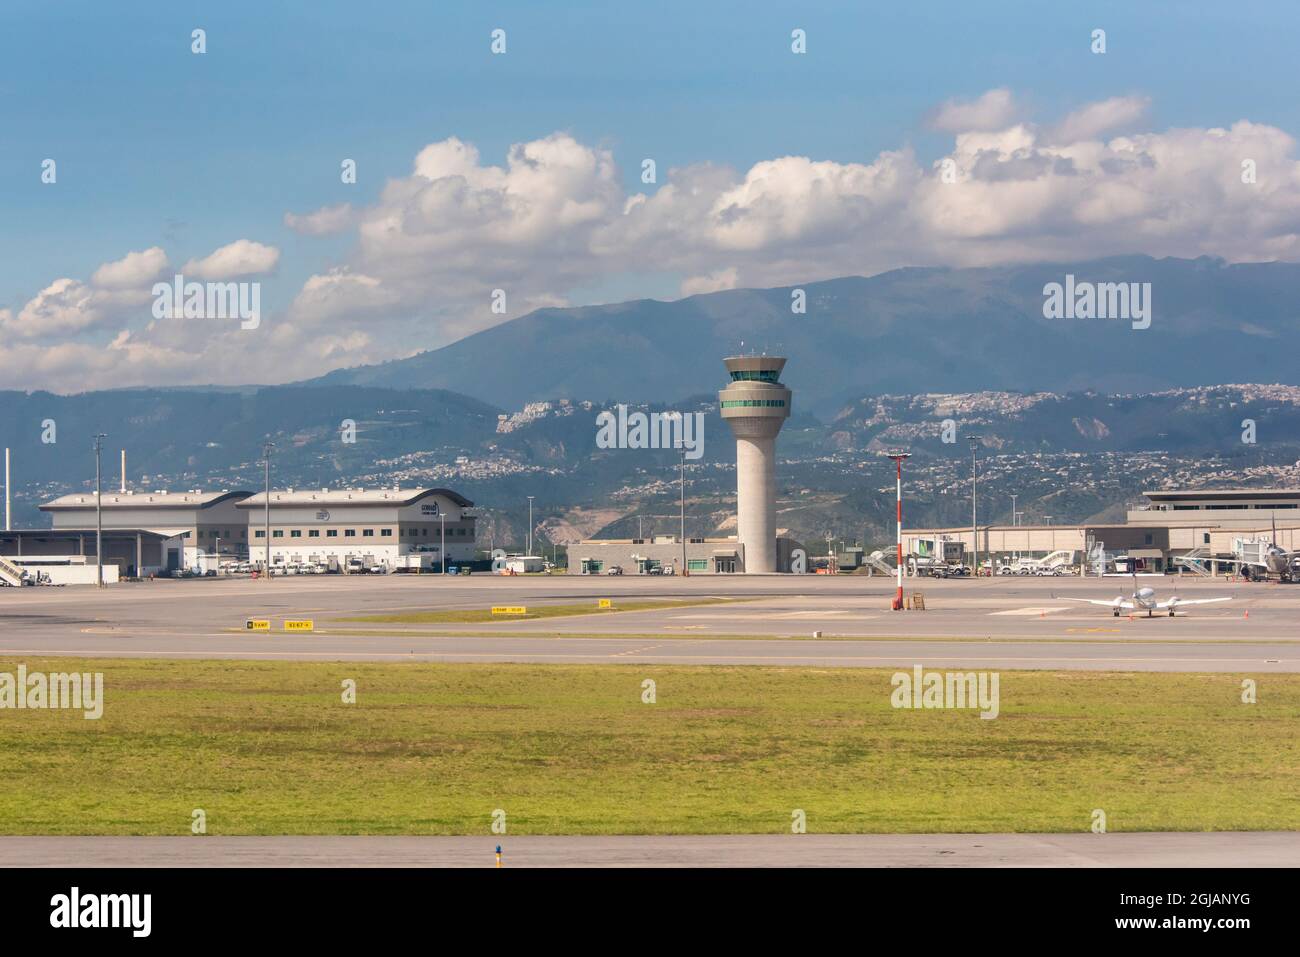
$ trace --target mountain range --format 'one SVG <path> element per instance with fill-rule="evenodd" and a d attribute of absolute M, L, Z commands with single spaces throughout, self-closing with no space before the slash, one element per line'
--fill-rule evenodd
<path fill-rule="evenodd" d="M 786 379 L 795 390 L 795 402 L 818 415 L 834 414 L 845 401 L 864 394 L 980 391 L 1140 392 L 1236 382 L 1300 382 L 1300 366 L 1292 359 L 1290 346 L 1300 328 L 1300 263 L 1231 264 L 1208 257 L 1193 260 L 1122 256 L 1082 262 L 960 269 L 906 267 L 869 278 L 849 277 L 791 287 L 714 292 L 671 302 L 644 300 L 609 305 L 542 309 L 474 334 L 445 347 L 387 363 L 336 370 L 307 384 L 450 389 L 505 408 L 556 398 L 669 403 L 725 385 L 721 357 L 751 350 L 789 356 Z M 1151 323 L 1145 330 L 1121 319 L 1045 319 L 1045 287 L 1069 276 L 1079 283 L 1150 283 Z M 793 312 L 795 290 L 802 290 L 807 311 Z"/>
<path fill-rule="evenodd" d="M 631 535 L 645 522 L 676 516 L 676 457 L 671 451 L 597 449 L 595 416 L 616 403 L 705 413 L 704 457 L 686 468 L 689 515 L 697 533 L 734 531 L 734 444 L 715 407 L 724 354 L 764 349 L 790 356 L 782 380 L 794 390 L 794 410 L 778 441 L 781 520 L 798 538 L 863 537 L 887 531 L 892 511 L 892 481 L 881 452 L 900 447 L 912 450 L 910 521 L 958 524 L 969 518 L 967 434 L 976 434 L 988 475 L 981 492 L 992 516 L 1009 510 L 1013 493 L 1020 511 L 1061 521 L 1118 517 L 1146 486 L 1165 484 L 1300 484 L 1300 369 L 1292 355 L 1300 266 L 1286 263 L 1230 265 L 1216 259 L 1160 260 L 1134 256 L 1072 264 L 970 269 L 904 269 L 867 279 L 850 277 L 789 288 L 719 292 L 672 302 L 646 301 L 534 312 L 437 350 L 379 365 L 340 369 L 312 381 L 279 386 L 137 388 L 78 394 L 1 392 L 0 442 L 13 449 L 17 523 L 45 524 L 37 503 L 90 482 L 92 436 L 105 431 L 105 485 L 117 484 L 117 449 L 128 449 L 128 476 L 135 487 L 260 488 L 262 443 L 273 441 L 273 482 L 280 486 L 439 484 L 454 487 L 478 501 L 495 541 L 508 541 L 526 525 L 525 496 L 533 495 L 554 541 L 593 535 Z M 1080 282 L 1150 282 L 1151 325 L 1145 330 L 1119 319 L 1044 319 L 1044 287 L 1069 276 Z M 800 290 L 808 310 L 791 312 Z"/>

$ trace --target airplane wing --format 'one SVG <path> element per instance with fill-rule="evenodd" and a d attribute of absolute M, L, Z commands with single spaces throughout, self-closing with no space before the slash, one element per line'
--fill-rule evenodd
<path fill-rule="evenodd" d="M 1119 607 L 1131 609 L 1135 607 L 1133 602 L 1120 599 L 1103 600 L 1097 599 L 1074 598 L 1058 596 L 1053 596 L 1058 600 L 1072 601 L 1086 603 L 1111 608 Z"/>
<path fill-rule="evenodd" d="M 1172 607 L 1180 607 L 1187 605 L 1215 603 L 1224 601 L 1233 600 L 1232 596 L 1220 597 L 1204 599 L 1194 599 L 1188 600 L 1175 597 L 1163 602 L 1157 603 L 1156 608 L 1161 609 Z"/>

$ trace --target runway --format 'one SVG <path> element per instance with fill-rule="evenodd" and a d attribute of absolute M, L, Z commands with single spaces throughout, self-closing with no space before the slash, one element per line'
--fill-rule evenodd
<path fill-rule="evenodd" d="M 825 835 L 398 837 L 394 836 L 174 837 L 0 837 L 0 867 L 495 867 L 495 846 L 502 846 L 504 867 L 1051 867 L 1082 868 L 1167 867 L 1300 867 L 1300 832 L 1218 833 Z"/>
<path fill-rule="evenodd" d="M 1151 579 L 1160 597 L 1233 595 L 1232 603 L 1191 608 L 1175 617 L 1113 617 L 1106 609 L 1056 600 L 1056 596 L 1113 597 L 1132 585 L 1123 579 L 1010 579 L 912 582 L 907 590 L 925 592 L 927 611 L 890 612 L 891 583 L 857 576 L 723 576 L 683 578 L 360 576 L 315 576 L 273 580 L 191 580 L 118 585 L 103 591 L 87 588 L 0 590 L 0 656 L 160 657 L 323 660 L 709 664 L 849 667 L 942 666 L 1004 669 L 1300 672 L 1300 586 Z M 338 620 L 376 613 L 583 602 L 714 597 L 741 599 L 735 603 L 541 619 L 463 624 L 386 625 Z M 285 617 L 313 618 L 316 632 L 286 635 L 279 627 Z M 248 617 L 269 617 L 275 624 L 271 633 L 245 632 L 242 625 Z"/>

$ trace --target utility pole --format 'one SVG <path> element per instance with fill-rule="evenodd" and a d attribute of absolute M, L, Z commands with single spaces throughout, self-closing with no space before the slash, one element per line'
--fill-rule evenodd
<path fill-rule="evenodd" d="M 94 447 L 96 463 L 96 549 L 97 587 L 101 588 L 105 587 L 103 577 L 102 515 L 102 482 L 101 463 L 102 441 L 108 435 L 101 433 L 97 433 L 94 440 Z"/>
<path fill-rule="evenodd" d="M 267 442 L 263 445 L 264 461 L 264 525 L 265 547 L 265 564 L 264 573 L 265 579 L 269 582 L 271 575 L 271 537 L 270 514 L 270 460 L 271 452 L 274 447 L 273 443 Z"/>
<path fill-rule="evenodd" d="M 1018 497 L 1017 493 L 1011 495 L 1012 503 L 1012 510 L 1013 526 L 1017 525 L 1016 501 Z"/>
<path fill-rule="evenodd" d="M 216 569 L 219 575 L 220 569 L 220 536 L 218 535 L 215 540 Z"/>
<path fill-rule="evenodd" d="M 527 538 L 527 555 L 531 557 L 533 548 L 533 504 L 534 496 L 527 496 L 529 504 L 529 524 Z"/>
<path fill-rule="evenodd" d="M 445 513 L 440 507 L 439 511 L 440 523 L 440 548 L 442 575 L 446 574 L 445 532 Z"/>
<path fill-rule="evenodd" d="M 980 573 L 979 566 L 979 553 L 977 511 L 977 460 L 978 436 L 972 434 L 967 436 L 972 456 L 972 516 L 973 554 L 972 577 L 977 579 Z"/>

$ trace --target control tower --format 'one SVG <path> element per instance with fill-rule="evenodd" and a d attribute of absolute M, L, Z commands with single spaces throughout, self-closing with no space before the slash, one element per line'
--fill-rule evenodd
<path fill-rule="evenodd" d="M 792 393 L 778 381 L 787 358 L 766 356 L 737 356 L 724 359 L 732 383 L 719 392 L 720 412 L 735 436 L 737 447 L 737 495 L 738 537 L 744 553 L 744 572 L 749 573 L 771 573 L 776 571 L 775 474 L 775 438 L 790 414 Z"/>

